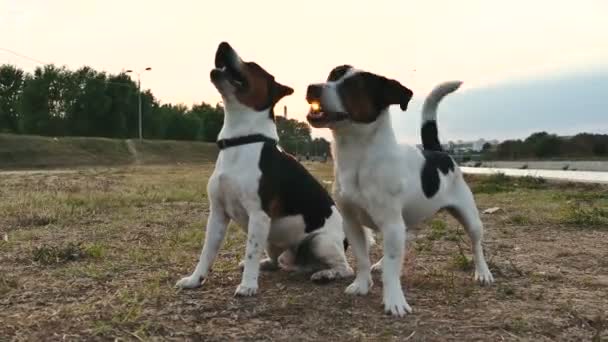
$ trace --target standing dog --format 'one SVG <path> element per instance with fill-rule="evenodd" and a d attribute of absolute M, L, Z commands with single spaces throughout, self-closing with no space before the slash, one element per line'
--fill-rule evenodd
<path fill-rule="evenodd" d="M 225 121 L 217 141 L 220 151 L 214 171 L 208 182 L 208 196 L 210 200 L 210 210 L 204 244 L 199 261 L 193 273 L 177 282 L 176 286 L 180 288 L 192 288 L 200 286 L 212 266 L 225 235 L 230 220 L 235 220 L 247 233 L 247 239 L 242 280 L 236 291 L 236 295 L 251 296 L 257 293 L 259 270 L 276 270 L 281 264 L 284 268 L 317 271 L 312 276 L 313 280 L 329 279 L 350 276 L 354 273 L 346 261 L 344 250 L 346 246 L 341 217 L 328 193 L 301 164 L 277 147 L 278 136 L 274 120 L 273 107 L 282 98 L 293 93 L 292 89 L 275 81 L 274 77 L 256 63 L 243 61 L 229 44 L 221 43 L 216 51 L 215 66 L 210 75 L 211 80 L 222 96 L 225 108 Z M 260 260 L 264 249 L 269 258 Z"/>
<path fill-rule="evenodd" d="M 412 96 L 412 91 L 393 80 L 345 65 L 334 68 L 329 75 L 326 83 L 309 85 L 307 92 L 307 100 L 312 106 L 307 118 L 311 125 L 318 128 L 326 127 L 331 129 L 334 137 L 333 150 L 335 161 L 335 174 L 334 195 L 344 219 L 344 231 L 352 245 L 357 262 L 357 274 L 353 283 L 347 287 L 346 293 L 366 295 L 372 285 L 369 245 L 364 237 L 364 226 L 381 231 L 384 236 L 384 258 L 374 267 L 382 270 L 384 311 L 400 317 L 412 312 L 402 292 L 400 279 L 406 236 L 406 227 L 414 225 L 431 216 L 441 209 L 446 209 L 462 223 L 472 242 L 475 266 L 475 279 L 484 284 L 493 283 L 493 278 L 485 260 L 482 247 L 483 228 L 473 196 L 458 167 L 451 157 L 443 151 L 438 139 L 436 121 L 436 109 L 441 99 L 458 88 L 461 82 L 449 82 L 440 85 L 431 92 L 423 106 L 422 140 L 424 149 L 398 144 L 392 128 L 388 109 L 391 104 L 398 104 L 405 111 Z"/>

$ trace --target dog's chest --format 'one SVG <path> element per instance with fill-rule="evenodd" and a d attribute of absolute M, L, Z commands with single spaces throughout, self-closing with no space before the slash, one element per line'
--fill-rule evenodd
<path fill-rule="evenodd" d="M 215 169 L 210 181 L 211 188 L 215 190 L 216 196 L 220 199 L 225 210 L 230 217 L 241 225 L 245 225 L 248 219 L 248 207 L 259 202 L 258 190 L 261 173 L 259 166 L 260 147 L 252 145 L 228 149 L 222 152 L 218 158 Z"/>

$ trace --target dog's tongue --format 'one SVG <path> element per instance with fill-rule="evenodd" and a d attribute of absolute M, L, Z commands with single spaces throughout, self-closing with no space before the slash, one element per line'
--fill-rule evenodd
<path fill-rule="evenodd" d="M 310 105 L 310 109 L 308 115 L 309 117 L 316 118 L 320 117 L 324 114 L 323 113 L 320 109 L 320 104 L 317 102 L 311 102 Z"/>

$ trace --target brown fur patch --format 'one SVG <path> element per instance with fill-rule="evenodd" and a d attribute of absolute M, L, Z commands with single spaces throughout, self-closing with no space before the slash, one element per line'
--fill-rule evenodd
<path fill-rule="evenodd" d="M 338 93 L 346 110 L 354 122 L 370 123 L 376 120 L 382 111 L 392 104 L 399 104 L 402 110 L 405 110 L 412 96 L 412 91 L 403 86 L 399 82 L 367 72 L 361 72 L 347 78 L 342 81 L 338 88 Z"/>
<path fill-rule="evenodd" d="M 270 201 L 267 214 L 272 218 L 279 218 L 283 216 L 283 206 L 279 198 L 275 197 Z"/>
<path fill-rule="evenodd" d="M 271 105 L 270 94 L 271 88 L 273 81 L 272 76 L 270 75 L 263 69 L 254 63 L 245 63 L 241 71 L 242 75 L 246 80 L 248 85 L 244 90 L 236 92 L 236 96 L 241 103 L 256 110 L 260 111 L 267 108 Z"/>
<path fill-rule="evenodd" d="M 275 78 L 257 64 L 252 62 L 245 62 L 241 71 L 242 75 L 247 80 L 247 87 L 236 93 L 237 99 L 243 104 L 258 111 L 264 110 L 272 107 L 283 97 L 293 93 L 293 89 L 280 84 L 273 79 Z"/>

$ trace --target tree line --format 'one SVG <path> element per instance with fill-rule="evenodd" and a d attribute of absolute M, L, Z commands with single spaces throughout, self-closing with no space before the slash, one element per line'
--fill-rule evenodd
<path fill-rule="evenodd" d="M 581 133 L 571 137 L 562 137 L 544 132 L 538 132 L 532 134 L 524 140 L 508 140 L 504 141 L 493 148 L 488 145 L 484 146 L 483 154 L 484 159 L 505 160 L 538 159 L 559 159 L 570 158 L 574 159 L 589 158 L 594 159 L 608 157 L 608 135 L 602 134 L 597 134 Z"/>
<path fill-rule="evenodd" d="M 141 95 L 142 107 L 142 126 L 143 136 L 147 139 L 195 140 L 209 142 L 215 142 L 223 124 L 223 107 L 219 104 L 213 105 L 203 102 L 189 107 L 182 104 L 161 104 L 150 90 L 139 91 L 136 83 L 125 73 L 113 74 L 98 71 L 86 66 L 74 71 L 64 67 L 59 67 L 51 64 L 36 68 L 31 74 L 11 65 L 0 65 L 0 133 L 27 134 L 47 136 L 73 136 L 119 138 L 134 138 L 138 136 L 138 96 Z M 329 154 L 329 143 L 324 139 L 312 139 L 311 130 L 307 123 L 281 117 L 277 117 L 277 127 L 283 148 L 293 154 L 309 154 L 318 155 Z"/>

